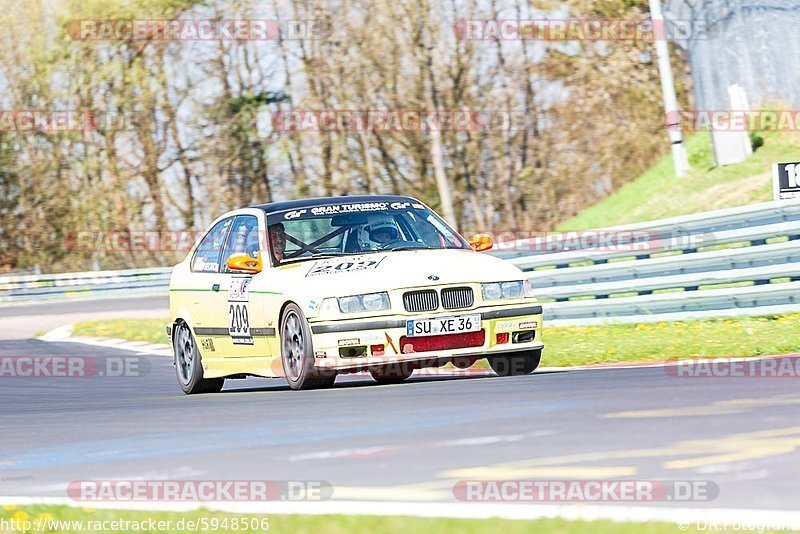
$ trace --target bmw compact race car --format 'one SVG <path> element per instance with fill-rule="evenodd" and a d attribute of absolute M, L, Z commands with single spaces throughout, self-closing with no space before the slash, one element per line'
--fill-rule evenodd
<path fill-rule="evenodd" d="M 184 393 L 219 392 L 226 378 L 284 377 L 292 389 L 330 387 L 338 374 L 368 371 L 378 383 L 403 382 L 417 369 L 434 368 L 450 363 L 465 369 L 484 357 L 498 375 L 520 375 L 534 372 L 540 362 L 543 345 L 541 341 L 542 311 L 523 272 L 508 262 L 479 252 L 493 247 L 489 235 L 478 235 L 469 243 L 423 203 L 413 198 L 394 196 L 350 196 L 277 202 L 234 210 L 219 217 L 181 263 L 174 267 L 170 283 L 170 322 L 165 326 L 173 348 L 178 382 Z"/>

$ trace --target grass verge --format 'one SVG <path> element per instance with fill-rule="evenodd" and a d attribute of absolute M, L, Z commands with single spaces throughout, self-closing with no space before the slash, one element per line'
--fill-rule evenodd
<path fill-rule="evenodd" d="M 616 362 L 636 362 L 659 361 L 682 357 L 739 357 L 800 352 L 800 313 L 787 315 L 630 324 L 608 324 L 600 326 L 545 327 L 544 336 L 545 349 L 543 366 L 564 366 Z M 73 335 L 114 337 L 158 343 L 166 343 L 164 327 L 166 319 L 114 320 L 76 323 Z"/>
<path fill-rule="evenodd" d="M 167 317 L 156 319 L 137 319 L 103 320 L 81 322 L 74 324 L 73 335 L 80 336 L 92 336 L 120 338 L 135 341 L 146 341 L 152 343 L 160 343 L 167 344 L 169 341 L 167 337 L 165 327 L 168 321 Z"/>
<path fill-rule="evenodd" d="M 771 177 L 771 164 L 777 162 L 784 161 L 792 154 L 796 154 L 800 145 L 800 135 L 793 132 L 761 132 L 765 144 L 743 163 L 715 168 L 710 137 L 708 132 L 689 136 L 685 141 L 691 168 L 690 174 L 682 178 L 675 178 L 671 156 L 664 157 L 639 177 L 627 183 L 607 197 L 560 224 L 556 229 L 561 231 L 603 227 L 658 219 L 732 207 L 772 200 Z"/>
<path fill-rule="evenodd" d="M 129 532 L 160 534 L 194 532 L 291 532 L 295 534 L 394 533 L 421 532 L 462 533 L 504 532 L 509 534 L 528 532 L 551 533 L 607 533 L 654 534 L 684 532 L 697 532 L 698 525 L 691 525 L 689 529 L 679 529 L 676 524 L 658 522 L 634 523 L 603 521 L 569 521 L 557 519 L 546 519 L 529 521 L 493 519 L 464 519 L 332 515 L 307 516 L 299 515 L 247 516 L 202 510 L 185 512 L 124 511 L 56 506 L 34 506 L 17 508 L 9 506 L 0 510 L 0 531 L 11 533 L 47 532 L 57 534 L 76 534 L 112 532 L 116 533 Z M 18 530 L 7 528 L 11 523 L 20 526 L 31 525 L 29 530 Z M 151 521 L 157 522 L 155 528 L 151 527 Z"/>
<path fill-rule="evenodd" d="M 610 324 L 594 326 L 545 328 L 544 337 L 545 347 L 544 365 L 583 365 L 596 363 L 661 361 L 686 357 L 739 357 L 786 354 L 800 352 L 800 333 L 796 327 L 800 318 L 800 313 L 787 315 L 630 324 Z"/>

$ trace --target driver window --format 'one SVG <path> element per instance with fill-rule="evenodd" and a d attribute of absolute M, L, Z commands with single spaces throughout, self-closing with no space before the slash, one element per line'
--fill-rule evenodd
<path fill-rule="evenodd" d="M 244 253 L 256 259 L 259 253 L 259 244 L 258 221 L 257 217 L 252 215 L 241 215 L 236 217 L 225 245 L 225 260 L 232 255 L 238 253 Z M 222 261 L 222 272 L 232 272 L 227 268 L 226 261 Z"/>
<path fill-rule="evenodd" d="M 409 213 L 409 216 L 413 221 L 414 226 L 420 234 L 420 239 L 427 245 L 433 247 L 439 247 L 445 245 L 442 241 L 441 234 L 433 224 L 427 220 L 419 217 L 416 213 Z"/>
<path fill-rule="evenodd" d="M 442 246 L 448 246 L 457 248 L 461 248 L 461 243 L 458 237 L 451 232 L 450 230 L 434 217 L 432 215 L 428 215 L 425 220 L 429 224 L 434 227 L 439 236 L 441 236 L 440 240 L 447 240 L 441 243 Z"/>
<path fill-rule="evenodd" d="M 203 238 L 196 251 L 192 260 L 191 269 L 194 272 L 203 272 L 218 273 L 220 268 L 220 256 L 222 252 L 225 238 L 234 218 L 230 217 L 218 222 Z"/>

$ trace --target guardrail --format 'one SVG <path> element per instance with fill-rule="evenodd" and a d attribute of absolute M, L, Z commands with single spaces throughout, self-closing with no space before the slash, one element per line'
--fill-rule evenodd
<path fill-rule="evenodd" d="M 647 240 L 629 245 L 607 247 L 587 248 L 562 252 L 546 252 L 533 255 L 528 252 L 525 256 L 511 257 L 499 255 L 524 270 L 546 267 L 566 268 L 580 262 L 605 263 L 611 260 L 626 259 L 646 259 L 658 254 L 677 252 L 685 254 L 697 253 L 712 247 L 741 243 L 747 245 L 765 244 L 766 240 L 781 237 L 792 239 L 800 239 L 800 220 L 760 226 L 714 232 L 706 232 L 698 234 L 682 234 L 666 236 L 657 234 L 649 235 Z M 515 248 L 526 248 L 525 242 L 514 243 Z M 603 229 L 596 232 L 614 232 L 618 229 Z"/>
<path fill-rule="evenodd" d="M 707 246 L 718 234 L 721 239 L 724 235 L 748 238 L 746 233 L 719 234 L 718 233 L 757 227 L 761 228 L 782 223 L 793 223 L 800 220 L 800 201 L 774 201 L 745 206 L 639 223 L 628 224 L 594 230 L 599 233 L 622 232 L 647 232 L 653 248 L 653 253 L 683 249 L 690 250 L 698 246 L 692 246 L 691 239 L 701 246 Z M 525 251 L 524 241 L 510 244 L 511 251 L 499 250 L 494 254 L 507 259 L 531 257 L 532 251 Z M 782 233 L 793 230 L 797 226 L 787 225 L 772 227 L 763 233 L 767 234 L 771 231 Z M 522 261 L 519 265 L 523 268 L 531 268 L 538 265 L 529 265 Z M 610 259 L 615 256 L 602 257 L 598 255 L 597 259 Z M 661 250 L 656 250 L 660 240 L 662 246 Z M 544 252 L 533 256 L 537 257 L 548 253 Z M 750 239 L 758 239 L 757 235 L 752 235 Z M 557 265 L 542 262 L 540 265 Z M 626 256 L 635 256 L 629 252 Z M 552 257 L 546 261 L 553 261 Z"/>
<path fill-rule="evenodd" d="M 39 301 L 61 299 L 129 295 L 137 293 L 147 294 L 148 293 L 163 292 L 168 286 L 172 267 L 165 268 L 133 269 L 126 270 L 81 272 L 43 275 L 0 276 L 0 302 Z"/>
<path fill-rule="evenodd" d="M 649 232 L 645 249 L 633 251 L 629 248 L 592 248 L 562 252 L 496 251 L 495 255 L 506 258 L 526 271 L 543 304 L 548 324 L 589 324 L 605 322 L 640 322 L 715 316 L 782 313 L 800 309 L 800 201 L 780 201 L 598 230 L 597 233 L 620 231 Z M 0 302 L 115 296 L 163 292 L 168 286 L 171 267 L 114 271 L 0 277 Z M 525 249 L 526 242 L 520 240 L 515 246 Z"/>
<path fill-rule="evenodd" d="M 621 231 L 653 232 L 645 250 L 591 248 L 571 251 L 521 255 L 508 259 L 527 272 L 537 294 L 542 300 L 548 324 L 593 324 L 605 322 L 643 322 L 732 315 L 756 315 L 800 311 L 800 219 L 800 201 L 782 201 L 633 225 L 597 230 L 598 233 Z M 524 248 L 526 243 L 522 241 L 515 245 Z"/>
<path fill-rule="evenodd" d="M 681 254 L 677 254 L 635 261 L 598 264 L 566 269 L 547 269 L 529 272 L 532 283 L 538 288 L 579 284 L 588 284 L 666 276 L 714 271 L 725 271 L 770 265 L 785 264 L 800 262 L 800 240 L 794 240 L 762 245 L 709 251 L 695 254 L 691 257 Z"/>
<path fill-rule="evenodd" d="M 548 325 L 584 325 L 608 322 L 648 322 L 682 320 L 694 318 L 735 316 L 742 315 L 767 315 L 800 311 L 800 282 L 789 282 L 780 284 L 758 285 L 725 289 L 710 289 L 607 299 L 598 302 L 594 300 L 577 300 L 543 304 Z"/>

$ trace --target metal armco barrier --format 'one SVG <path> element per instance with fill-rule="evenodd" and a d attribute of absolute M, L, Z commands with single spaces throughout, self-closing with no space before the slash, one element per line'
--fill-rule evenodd
<path fill-rule="evenodd" d="M 109 271 L 82 272 L 42 275 L 0 276 L 0 302 L 31 301 L 42 301 L 54 299 L 113 297 L 137 294 L 162 293 L 167 290 L 172 267 L 162 268 L 136 269 Z"/>
<path fill-rule="evenodd" d="M 720 316 L 773 314 L 800 311 L 800 219 L 800 202 L 783 200 L 638 224 L 595 230 L 597 234 L 632 231 L 644 233 L 649 239 L 635 247 L 602 247 L 556 252 L 525 253 L 525 240 L 513 244 L 521 251 L 497 253 L 529 273 L 529 278 L 543 305 L 548 324 L 596 324 L 606 322 L 646 322 Z"/>

